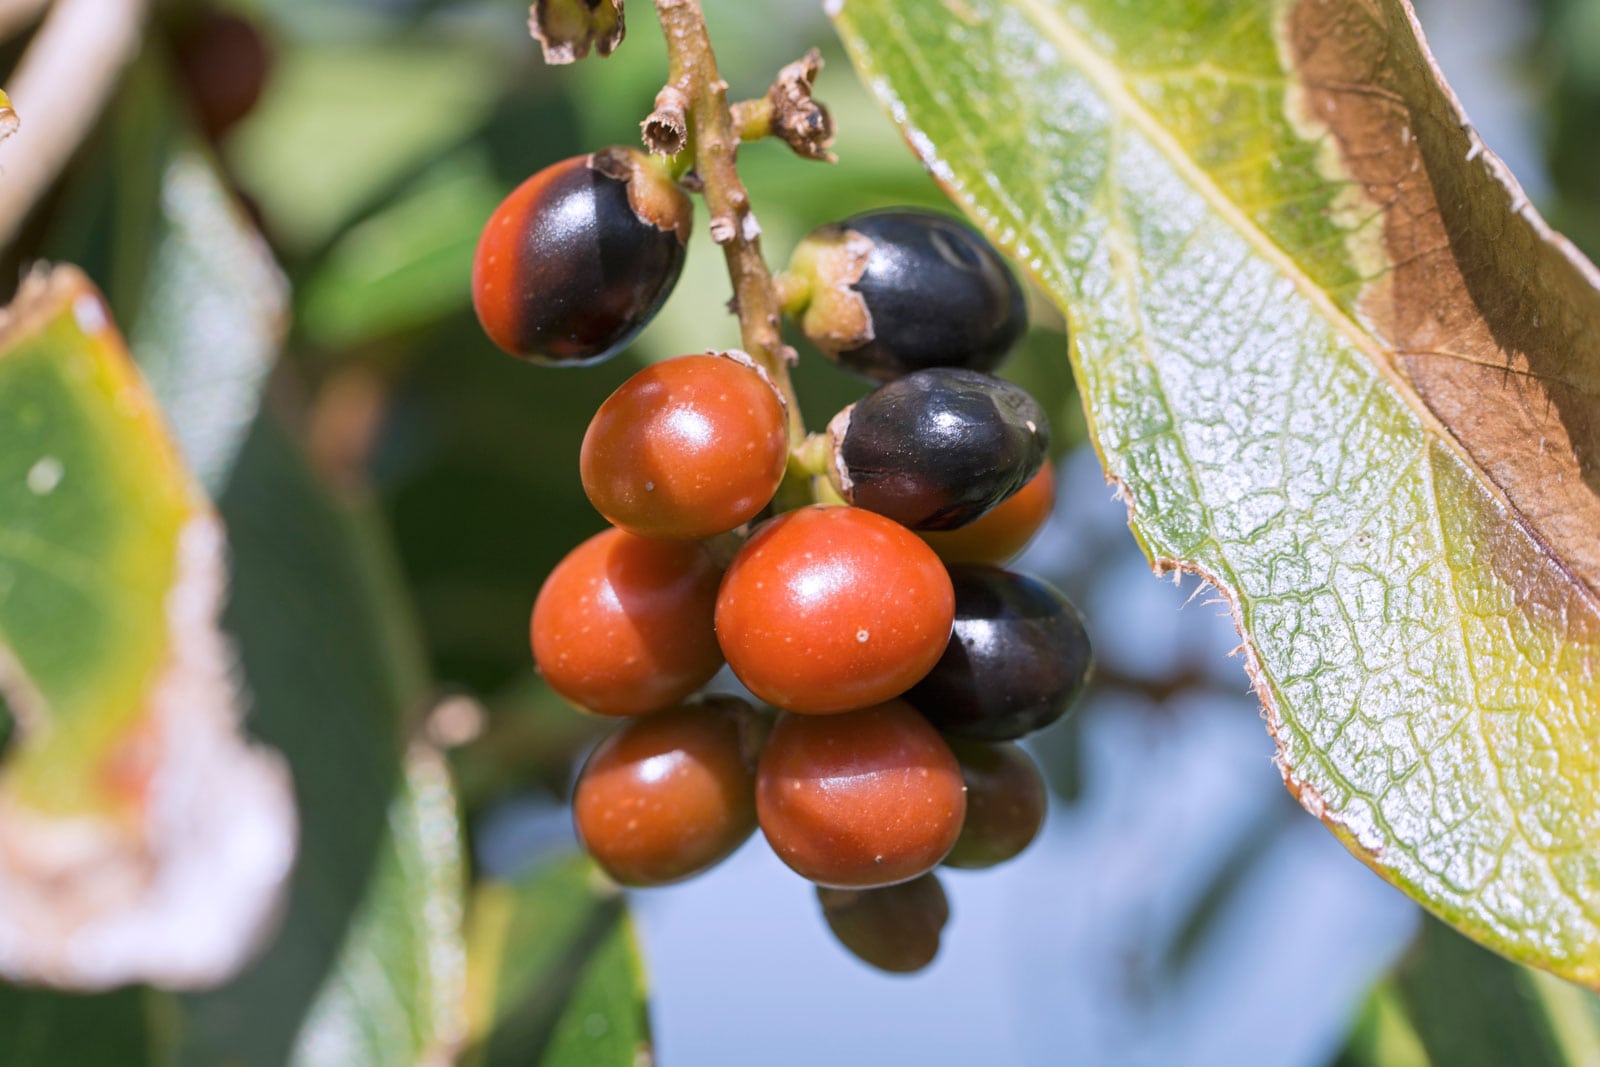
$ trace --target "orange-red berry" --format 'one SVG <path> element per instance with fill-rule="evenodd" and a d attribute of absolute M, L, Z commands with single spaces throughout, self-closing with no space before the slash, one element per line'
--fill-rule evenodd
<path fill-rule="evenodd" d="M 734 851 L 755 830 L 754 777 L 762 725 L 746 704 L 732 698 L 714 698 L 703 703 L 684 705 L 628 722 L 602 742 L 589 757 L 579 777 L 573 799 L 574 826 L 586 850 L 616 881 L 633 886 L 662 885 L 701 873 Z"/>
<path fill-rule="evenodd" d="M 723 662 L 712 623 L 720 574 L 713 560 L 701 543 L 652 541 L 614 528 L 593 536 L 569 553 L 548 576 L 537 597 L 530 622 L 534 658 L 547 683 L 561 696 L 585 709 L 602 715 L 637 715 L 656 711 L 681 701 L 709 680 Z"/>
<path fill-rule="evenodd" d="M 781 716 L 767 742 L 758 767 L 756 793 L 758 820 L 771 847 L 787 865 L 817 884 L 853 889 L 889 885 L 912 879 L 934 867 L 956 843 L 965 815 L 965 790 L 959 765 L 947 744 L 917 711 L 898 700 L 834 716 Z"/>
<path fill-rule="evenodd" d="M 774 386 L 746 357 L 714 354 L 677 357 L 645 368 L 628 379 L 598 409 L 584 437 L 580 458 L 581 479 L 592 504 L 613 524 L 645 537 L 695 540 L 726 532 L 750 520 L 771 500 L 783 476 L 787 460 L 785 409 Z"/>
<path fill-rule="evenodd" d="M 734 558 L 724 579 L 716 606 L 716 633 L 730 665 L 742 682 L 762 700 L 790 711 L 824 714 L 865 707 L 894 697 L 920 680 L 938 661 L 948 641 L 954 616 L 954 595 L 949 576 L 935 553 L 906 528 L 871 512 L 840 506 L 815 505 L 787 513 L 762 526 Z"/>

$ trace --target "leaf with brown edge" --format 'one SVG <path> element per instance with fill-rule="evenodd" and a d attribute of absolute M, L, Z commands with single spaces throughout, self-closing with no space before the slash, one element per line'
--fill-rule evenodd
<path fill-rule="evenodd" d="M 239 733 L 240 697 L 217 618 L 227 574 L 222 526 L 190 476 L 94 287 L 73 267 L 31 276 L 0 325 L 0 689 L 18 727 L 0 765 L 0 978 L 80 989 L 98 989 L 134 982 L 186 988 L 220 981 L 243 963 L 269 927 L 294 854 L 295 820 L 287 771 L 276 755 L 247 743 Z"/>
<path fill-rule="evenodd" d="M 1402 0 L 845 0 L 835 18 L 858 66 L 945 190 L 1060 301 L 1072 327 L 1074 363 L 1096 444 L 1155 568 L 1199 571 L 1220 586 L 1233 609 L 1289 788 L 1364 861 L 1458 928 L 1504 954 L 1600 987 L 1600 406 L 1600 298 L 1594 269 L 1548 229 L 1462 117 Z"/>

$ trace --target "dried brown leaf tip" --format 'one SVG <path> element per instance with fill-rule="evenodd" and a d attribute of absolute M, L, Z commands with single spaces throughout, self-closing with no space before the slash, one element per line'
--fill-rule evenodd
<path fill-rule="evenodd" d="M 800 59 L 783 67 L 766 95 L 771 109 L 771 131 L 802 157 L 827 162 L 836 162 L 836 156 L 829 151 L 834 139 L 835 130 L 832 118 L 825 106 L 815 100 L 812 95 L 815 79 L 822 66 L 820 51 L 813 49 Z"/>
<path fill-rule="evenodd" d="M 541 45 L 545 61 L 550 64 L 568 64 L 587 56 L 592 46 L 603 57 L 608 56 L 619 46 L 625 35 L 624 0 L 537 0 L 530 7 L 529 28 L 531 34 Z"/>

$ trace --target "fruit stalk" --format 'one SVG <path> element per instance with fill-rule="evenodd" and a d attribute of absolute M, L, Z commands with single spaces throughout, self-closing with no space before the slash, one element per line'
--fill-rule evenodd
<path fill-rule="evenodd" d="M 797 355 L 781 336 L 781 306 L 760 247 L 759 230 L 747 192 L 737 172 L 736 155 L 739 139 L 727 98 L 727 87 L 719 75 L 699 0 L 656 0 L 655 7 L 665 36 L 669 59 L 668 88 L 687 100 L 690 140 L 695 168 L 711 218 L 710 235 L 723 249 L 734 291 L 734 303 L 744 349 L 767 372 L 785 399 L 790 448 L 801 446 L 805 437 L 804 422 L 788 370 Z"/>

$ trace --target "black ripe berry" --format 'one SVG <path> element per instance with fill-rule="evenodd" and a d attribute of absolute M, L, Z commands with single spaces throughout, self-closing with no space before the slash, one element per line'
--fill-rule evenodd
<path fill-rule="evenodd" d="M 835 418 L 831 427 L 835 445 L 834 474 L 842 495 L 853 505 L 882 514 L 914 530 L 949 530 L 973 521 L 1024 486 L 1038 471 L 1049 447 L 1049 425 L 1041 407 L 1026 391 L 1011 383 L 969 369 L 941 368 L 915 372 L 881 386 Z"/>
<path fill-rule="evenodd" d="M 956 616 L 951 641 L 934 669 L 904 696 L 942 732 L 961 738 L 986 741 L 1012 740 L 1047 726 L 1065 714 L 1085 685 L 1091 664 L 1091 645 L 1078 612 L 1065 596 L 1041 581 L 990 566 L 952 566 L 951 577 L 956 595 Z"/>
<path fill-rule="evenodd" d="M 494 212 L 480 237 L 473 269 L 473 302 L 482 326 L 495 344 L 512 355 L 538 363 L 568 365 L 594 363 L 618 352 L 649 322 L 670 293 L 682 269 L 693 209 L 686 195 L 643 154 L 632 149 L 612 148 L 550 165 L 517 187 Z"/>
<path fill-rule="evenodd" d="M 931 963 L 939 950 L 941 933 L 949 918 L 949 901 L 938 878 L 931 872 L 910 881 L 887 887 L 868 889 L 838 889 L 819 886 L 816 891 L 826 922 L 841 944 L 866 963 L 887 973 L 904 974 L 920 971 Z"/>
<path fill-rule="evenodd" d="M 946 216 L 913 208 L 868 212 L 816 230 L 797 248 L 789 269 L 790 284 L 800 291 L 793 304 L 807 301 L 798 319 L 808 338 L 831 359 L 853 372 L 882 381 L 930 367 L 959 367 L 987 371 L 996 368 L 1027 327 L 1023 292 L 1000 255 L 974 229 Z"/>

